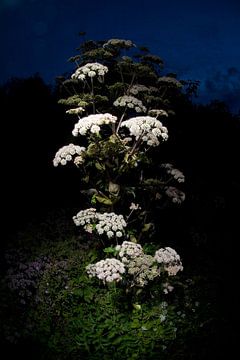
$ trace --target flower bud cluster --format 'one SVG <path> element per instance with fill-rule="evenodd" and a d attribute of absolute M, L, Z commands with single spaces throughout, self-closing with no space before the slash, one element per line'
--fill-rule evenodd
<path fill-rule="evenodd" d="M 146 112 L 146 108 L 143 104 L 141 100 L 138 99 L 133 96 L 129 96 L 125 95 L 118 98 L 114 101 L 113 105 L 117 107 L 127 107 L 131 109 L 134 109 L 137 113 Z"/>

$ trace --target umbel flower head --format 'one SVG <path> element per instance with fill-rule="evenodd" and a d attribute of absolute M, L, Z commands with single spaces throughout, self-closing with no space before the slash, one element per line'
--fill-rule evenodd
<path fill-rule="evenodd" d="M 142 255 L 143 255 L 143 250 L 141 245 L 133 242 L 128 241 L 124 241 L 121 245 L 118 245 L 114 248 L 119 252 L 118 255 L 121 259 L 121 260 L 124 264 L 130 262 L 132 258 L 138 257 Z"/>
<path fill-rule="evenodd" d="M 168 273 L 169 276 L 174 276 L 179 272 L 177 271 L 182 271 L 183 269 L 182 263 L 180 257 L 175 250 L 170 247 L 165 247 L 167 248 L 162 248 L 156 251 L 154 257 L 155 261 L 161 265 L 162 265 L 164 270 Z"/>
<path fill-rule="evenodd" d="M 114 258 L 108 258 L 100 261 L 95 264 L 89 264 L 86 268 L 87 274 L 88 272 L 89 277 L 96 277 L 101 280 L 105 283 L 109 283 L 114 281 L 117 282 L 121 280 L 122 278 L 122 274 L 124 274 L 125 270 L 124 264 L 120 261 Z"/>
<path fill-rule="evenodd" d="M 114 101 L 113 105 L 117 107 L 127 107 L 134 110 L 139 113 L 143 112 L 144 113 L 146 112 L 146 108 L 143 104 L 141 100 L 138 99 L 133 96 L 129 96 L 125 95 L 118 98 Z"/>
<path fill-rule="evenodd" d="M 73 220 L 76 226 L 83 226 L 83 227 L 87 232 L 91 232 L 91 224 L 93 224 L 96 220 L 96 209 L 94 208 L 90 208 L 88 209 L 79 211 L 74 217 L 73 215 Z"/>
<path fill-rule="evenodd" d="M 142 142 L 146 142 L 150 146 L 157 146 L 160 144 L 159 139 L 163 140 L 163 141 L 168 139 L 168 131 L 166 127 L 162 125 L 160 121 L 153 117 L 147 116 L 139 116 L 137 117 L 131 118 L 122 122 L 121 127 L 125 127 L 129 129 L 130 135 L 136 138 L 136 140 L 141 139 Z"/>
<path fill-rule="evenodd" d="M 97 216 L 98 223 L 96 226 L 96 230 L 99 235 L 106 234 L 108 238 L 113 238 L 111 237 L 115 236 L 118 238 L 122 237 L 124 234 L 124 230 L 127 225 L 124 219 L 123 215 L 118 215 L 112 212 L 110 213 L 98 213 Z"/>
<path fill-rule="evenodd" d="M 83 136 L 90 132 L 90 133 L 95 134 L 99 134 L 99 133 L 101 129 L 100 127 L 105 124 L 107 125 L 109 124 L 113 124 L 117 121 L 117 117 L 112 115 L 108 113 L 103 113 L 105 114 L 96 114 L 90 115 L 86 117 L 81 118 L 75 125 L 73 130 L 72 133 L 74 136 L 83 135 Z"/>
<path fill-rule="evenodd" d="M 81 147 L 77 145 L 75 145 L 71 143 L 71 144 L 64 146 L 58 150 L 53 160 L 53 164 L 56 168 L 59 164 L 64 165 L 65 165 L 70 161 L 74 161 L 74 163 L 78 163 L 79 164 L 84 162 L 84 158 L 82 156 L 86 150 L 85 147 Z"/>
<path fill-rule="evenodd" d="M 99 63 L 87 63 L 87 64 L 78 68 L 77 69 L 71 77 L 73 79 L 77 79 L 82 81 L 86 80 L 87 77 L 92 78 L 96 77 L 97 76 L 101 78 L 101 80 L 104 76 L 108 71 L 108 70 L 107 66 L 105 66 Z"/>
<path fill-rule="evenodd" d="M 139 256 L 132 258 L 126 266 L 127 266 L 127 271 L 129 275 L 130 275 L 132 279 L 131 282 L 131 286 L 136 286 L 143 287 L 149 283 L 147 282 L 152 281 L 152 280 L 160 275 L 160 271 L 157 265 L 156 265 L 154 257 L 143 253 Z"/>
<path fill-rule="evenodd" d="M 127 224 L 122 214 L 118 215 L 112 212 L 110 213 L 98 213 L 95 208 L 90 208 L 88 209 L 79 211 L 73 218 L 73 220 L 76 226 L 82 226 L 87 232 L 91 232 L 94 230 L 100 235 L 105 234 L 109 239 L 115 236 L 120 239 L 124 235 Z M 92 224 L 95 224 L 95 227 L 93 228 Z"/>

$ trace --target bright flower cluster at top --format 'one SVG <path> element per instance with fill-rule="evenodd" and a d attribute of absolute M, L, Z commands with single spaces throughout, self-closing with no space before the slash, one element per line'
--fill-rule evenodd
<path fill-rule="evenodd" d="M 71 143 L 71 144 L 64 146 L 58 150 L 55 156 L 53 162 L 53 164 L 56 168 L 59 164 L 64 165 L 66 165 L 68 161 L 70 161 L 74 160 L 74 163 L 79 164 L 84 162 L 84 158 L 82 156 L 86 149 L 84 148 L 86 147 L 81 147 L 77 145 L 75 145 Z"/>
<path fill-rule="evenodd" d="M 108 71 L 108 70 L 107 66 L 105 66 L 99 63 L 87 63 L 87 64 L 78 68 L 77 69 L 72 75 L 71 78 L 74 79 L 82 80 L 82 81 L 86 80 L 86 77 L 93 78 L 96 76 L 103 78 L 104 76 Z"/>
<path fill-rule="evenodd" d="M 148 116 L 140 116 L 138 117 L 134 117 L 122 122 L 121 127 L 125 127 L 129 128 L 130 136 L 135 136 L 136 140 L 141 139 L 141 141 L 145 142 L 150 146 L 157 146 L 160 144 L 159 139 L 160 137 L 163 141 L 168 139 L 168 132 L 167 128 L 163 126 L 161 122 L 155 118 Z"/>
<path fill-rule="evenodd" d="M 134 110 L 139 113 L 142 112 L 146 112 L 146 108 L 143 104 L 142 101 L 132 96 L 129 96 L 125 95 L 118 98 L 114 101 L 113 105 L 117 107 L 127 107 Z"/>
<path fill-rule="evenodd" d="M 115 236 L 119 238 L 123 236 L 127 225 L 126 221 L 124 219 L 123 215 L 118 215 L 112 212 L 110 213 L 97 213 L 95 208 L 90 208 L 85 210 L 82 210 L 76 214 L 73 218 L 73 220 L 76 226 L 82 226 L 87 232 L 91 232 L 95 229 L 99 235 L 105 234 L 109 239 Z M 95 224 L 95 227 L 92 225 Z"/>
<path fill-rule="evenodd" d="M 95 264 L 89 264 L 86 269 L 89 276 L 90 277 L 96 277 L 101 280 L 105 283 L 107 283 L 115 281 L 117 282 L 122 279 L 122 274 L 126 271 L 122 262 L 114 258 L 108 258 L 100 261 Z"/>
<path fill-rule="evenodd" d="M 117 121 L 117 117 L 114 116 L 108 113 L 103 113 L 105 114 L 96 114 L 81 118 L 75 125 L 73 130 L 72 133 L 74 136 L 78 136 L 79 134 L 84 136 L 85 135 L 89 132 L 93 134 L 99 134 L 100 130 L 100 126 L 106 124 L 106 125 L 115 123 Z"/>

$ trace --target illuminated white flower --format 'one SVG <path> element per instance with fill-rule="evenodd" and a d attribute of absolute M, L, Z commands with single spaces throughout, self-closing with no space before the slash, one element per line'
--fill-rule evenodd
<path fill-rule="evenodd" d="M 104 233 L 106 234 L 108 238 L 112 238 L 115 234 L 118 238 L 123 236 L 124 234 L 124 230 L 127 225 L 124 219 L 123 215 L 118 215 L 112 212 L 110 213 L 97 213 L 97 221 L 96 230 L 98 234 L 102 234 Z"/>
<path fill-rule="evenodd" d="M 87 208 L 89 209 L 82 210 L 78 212 L 74 217 L 73 215 L 73 220 L 76 226 L 83 226 L 84 229 L 88 232 L 90 232 L 90 226 L 88 225 L 95 223 L 96 221 L 96 209 L 94 208 Z M 91 233 L 92 231 L 92 226 L 91 228 Z"/>
<path fill-rule="evenodd" d="M 53 164 L 56 168 L 59 164 L 64 165 L 68 164 L 66 163 L 73 160 L 75 164 L 75 159 L 78 158 L 78 162 L 81 163 L 85 162 L 84 161 L 84 157 L 83 156 L 85 152 L 85 147 L 81 147 L 77 145 L 75 145 L 71 143 L 71 144 L 64 146 L 58 150 L 58 151 L 55 156 L 53 162 Z M 81 162 L 80 160 L 81 158 Z"/>
<path fill-rule="evenodd" d="M 122 274 L 126 273 L 125 272 L 125 269 L 124 264 L 120 261 L 114 258 L 108 258 L 104 260 L 101 260 L 95 264 L 89 264 L 86 268 L 87 274 L 88 272 L 89 277 L 96 277 L 101 280 L 105 283 L 113 282 L 114 281 L 118 282 L 118 281 L 122 280 Z"/>
<path fill-rule="evenodd" d="M 86 117 L 81 118 L 75 125 L 73 130 L 72 133 L 74 136 L 83 135 L 83 136 L 87 134 L 88 132 L 96 134 L 99 134 L 100 130 L 101 130 L 100 127 L 105 124 L 112 124 L 116 122 L 118 118 L 108 113 L 103 113 L 105 114 L 96 114 L 90 115 Z"/>
<path fill-rule="evenodd" d="M 175 276 L 178 272 L 183 270 L 183 268 L 180 257 L 175 250 L 169 247 L 165 247 L 167 248 L 162 248 L 156 251 L 155 254 L 154 258 L 156 262 L 163 266 L 164 270 L 168 273 L 169 276 Z"/>
<path fill-rule="evenodd" d="M 155 118 L 148 116 L 141 116 L 137 117 L 131 118 L 122 122 L 121 127 L 125 127 L 129 129 L 130 135 L 130 136 L 134 136 L 137 141 L 140 137 L 142 142 L 146 142 L 149 146 L 157 146 L 160 144 L 159 139 L 163 140 L 163 141 L 168 139 L 168 133 L 167 128 L 163 126 L 161 122 Z"/>
<path fill-rule="evenodd" d="M 73 79 L 77 79 L 83 81 L 88 77 L 92 78 L 96 76 L 100 76 L 103 77 L 108 71 L 108 70 L 107 66 L 105 66 L 99 63 L 89 63 L 85 65 L 78 68 L 77 69 L 71 77 Z"/>
<path fill-rule="evenodd" d="M 124 241 L 121 245 L 118 245 L 114 248 L 119 252 L 118 255 L 119 257 L 125 259 L 125 264 L 128 260 L 129 262 L 131 258 L 137 257 L 143 255 L 143 250 L 141 245 L 133 242 L 128 241 Z"/>

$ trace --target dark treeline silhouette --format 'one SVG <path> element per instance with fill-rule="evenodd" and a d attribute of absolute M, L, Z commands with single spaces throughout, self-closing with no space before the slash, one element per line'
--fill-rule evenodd
<path fill-rule="evenodd" d="M 58 105 L 55 90 L 46 85 L 39 75 L 24 79 L 13 79 L 0 88 L 0 100 L 2 112 L 2 133 L 4 140 L 3 170 L 2 174 L 4 187 L 4 211 L 7 225 L 10 225 L 9 230 L 16 229 L 23 226 L 31 219 L 40 215 L 43 209 L 66 206 L 73 203 L 76 198 L 78 202 L 77 181 L 77 175 L 71 176 L 71 170 L 59 169 L 54 168 L 52 162 L 55 153 L 68 139 L 66 133 L 71 135 L 72 123 L 64 117 L 64 109 Z"/>

